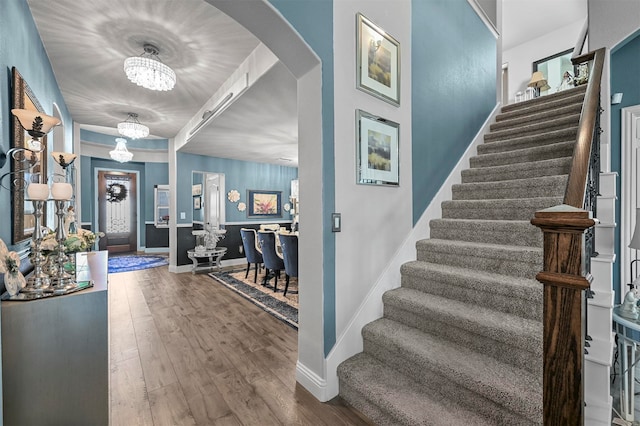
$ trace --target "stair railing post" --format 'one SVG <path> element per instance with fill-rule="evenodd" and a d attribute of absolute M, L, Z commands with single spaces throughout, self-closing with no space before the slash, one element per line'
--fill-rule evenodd
<path fill-rule="evenodd" d="M 543 370 L 543 413 L 544 425 L 584 425 L 584 399 L 583 361 L 585 328 L 585 320 L 582 314 L 585 301 L 584 292 L 590 287 L 591 275 L 585 276 L 585 261 L 584 232 L 595 224 L 588 211 L 565 205 L 560 205 L 536 212 L 532 223 L 543 231 L 544 263 L 543 269 L 535 278 L 544 284 L 543 339 L 544 351 Z"/>

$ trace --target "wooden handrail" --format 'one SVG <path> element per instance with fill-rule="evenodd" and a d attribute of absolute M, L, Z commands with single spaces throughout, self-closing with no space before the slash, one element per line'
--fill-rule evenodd
<path fill-rule="evenodd" d="M 571 61 L 576 64 L 594 60 L 591 68 L 579 123 L 578 133 L 563 203 L 578 208 L 583 208 L 591 153 L 592 139 L 597 117 L 600 113 L 599 108 L 600 88 L 605 56 L 605 47 L 577 57 Z"/>
<path fill-rule="evenodd" d="M 591 279 L 590 273 L 585 278 L 584 252 L 584 232 L 595 224 L 590 211 L 585 210 L 585 196 L 588 187 L 593 196 L 593 179 L 597 180 L 598 170 L 590 176 L 590 167 L 597 163 L 592 163 L 592 147 L 599 142 L 598 133 L 600 106 L 600 89 L 605 53 L 604 48 L 571 59 L 574 64 L 592 61 L 589 78 L 583 103 L 572 161 L 562 205 L 536 212 L 531 223 L 543 230 L 543 270 L 535 277 L 544 285 L 543 332 L 543 425 L 584 425 L 584 381 L 583 362 L 586 321 L 585 306 L 585 290 L 589 290 Z"/>

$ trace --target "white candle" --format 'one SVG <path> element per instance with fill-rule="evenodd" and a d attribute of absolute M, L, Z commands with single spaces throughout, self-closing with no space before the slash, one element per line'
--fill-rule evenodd
<path fill-rule="evenodd" d="M 67 183 L 53 183 L 51 190 L 52 197 L 56 200 L 67 200 L 71 199 L 73 190 L 71 184 Z"/>
<path fill-rule="evenodd" d="M 27 188 L 28 198 L 32 200 L 46 200 L 49 195 L 49 188 L 47 184 L 35 183 L 30 183 Z"/>

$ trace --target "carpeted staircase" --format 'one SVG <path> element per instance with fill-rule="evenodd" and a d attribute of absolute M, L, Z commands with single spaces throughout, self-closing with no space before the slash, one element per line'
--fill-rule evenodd
<path fill-rule="evenodd" d="M 523 425 L 542 424 L 542 285 L 533 278 L 542 268 L 542 232 L 529 223 L 535 211 L 562 203 L 585 90 L 582 86 L 567 91 L 504 107 L 471 161 L 471 168 L 462 172 L 462 183 L 453 187 L 453 199 L 442 204 L 443 218 L 431 221 L 431 238 L 417 242 L 417 260 L 403 264 L 401 286 L 383 295 L 384 317 L 363 327 L 364 351 L 343 362 L 338 369 L 341 397 L 376 423 L 382 425 Z"/>

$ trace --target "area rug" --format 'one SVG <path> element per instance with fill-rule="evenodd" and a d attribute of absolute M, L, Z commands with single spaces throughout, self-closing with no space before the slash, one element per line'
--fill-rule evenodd
<path fill-rule="evenodd" d="M 118 273 L 153 268 L 161 266 L 168 265 L 168 260 L 166 256 L 154 255 L 122 255 L 120 256 L 109 256 L 108 261 L 108 273 Z"/>
<path fill-rule="evenodd" d="M 236 292 L 240 295 L 274 316 L 297 330 L 298 328 L 298 283 L 297 278 L 291 278 L 286 297 L 283 295 L 285 284 L 285 277 L 283 271 L 278 281 L 278 289 L 276 293 L 273 286 L 274 278 L 270 279 L 265 287 L 261 285 L 264 278 L 264 268 L 258 276 L 257 284 L 253 284 L 253 269 L 249 274 L 249 278 L 245 280 L 245 270 L 240 270 L 225 272 L 213 272 L 208 274 L 217 282 Z"/>

